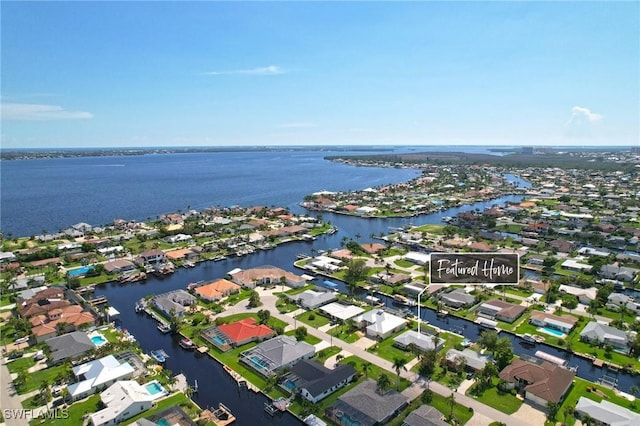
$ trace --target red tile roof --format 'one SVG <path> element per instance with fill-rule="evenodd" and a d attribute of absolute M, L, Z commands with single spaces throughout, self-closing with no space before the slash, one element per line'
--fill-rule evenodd
<path fill-rule="evenodd" d="M 257 339 L 266 337 L 275 334 L 273 330 L 263 324 L 257 325 L 255 318 L 247 318 L 236 322 L 218 326 L 218 330 L 222 331 L 229 339 L 235 343 L 244 342 L 250 339 Z"/>

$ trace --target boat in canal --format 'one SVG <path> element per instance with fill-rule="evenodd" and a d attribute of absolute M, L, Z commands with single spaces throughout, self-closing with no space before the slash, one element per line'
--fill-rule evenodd
<path fill-rule="evenodd" d="M 150 352 L 150 356 L 159 363 L 165 363 L 169 356 L 165 351 L 161 349 L 158 349 Z"/>
<path fill-rule="evenodd" d="M 171 328 L 169 324 L 163 323 L 158 323 L 157 328 L 160 331 L 164 334 L 171 332 Z"/>
<path fill-rule="evenodd" d="M 179 344 L 183 349 L 188 350 L 194 350 L 196 347 L 193 341 L 187 338 L 184 338 L 179 341 Z"/>

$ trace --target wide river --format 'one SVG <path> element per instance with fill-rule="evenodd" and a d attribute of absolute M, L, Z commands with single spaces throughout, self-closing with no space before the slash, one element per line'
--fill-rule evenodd
<path fill-rule="evenodd" d="M 96 225 L 107 223 L 116 218 L 146 220 L 160 214 L 187 208 L 203 209 L 210 206 L 251 205 L 287 206 L 296 213 L 303 210 L 297 205 L 307 193 L 323 190 L 334 191 L 363 188 L 408 180 L 420 174 L 417 170 L 352 167 L 323 160 L 324 156 L 336 153 L 308 151 L 278 152 L 235 152 L 151 155 L 126 157 L 93 157 L 2 162 L 1 230 L 14 236 L 39 234 L 44 230 L 51 232 L 81 221 Z M 151 277 L 146 283 L 123 286 L 112 284 L 100 287 L 96 293 L 107 297 L 112 305 L 120 311 L 123 326 L 134 334 L 145 351 L 163 348 L 170 356 L 166 368 L 185 374 L 191 384 L 198 380 L 199 391 L 193 398 L 202 407 L 215 407 L 220 401 L 230 407 L 240 424 L 301 424 L 296 418 L 288 414 L 273 418 L 263 412 L 264 396 L 238 389 L 234 381 L 210 358 L 181 350 L 172 336 L 159 334 L 152 319 L 134 313 L 135 302 L 146 295 L 185 287 L 190 282 L 220 278 L 234 268 L 247 268 L 268 264 L 292 270 L 296 254 L 339 247 L 341 238 L 359 236 L 366 242 L 371 234 L 387 233 L 390 229 L 410 224 L 440 223 L 443 216 L 455 216 L 457 212 L 520 200 L 517 195 L 496 200 L 408 219 L 362 219 L 330 214 L 322 215 L 340 229 L 333 236 L 323 236 L 312 242 L 289 243 L 272 250 L 217 262 L 206 262 L 193 269 L 182 269 L 161 281 Z M 614 373 L 593 366 L 590 362 L 544 345 L 534 347 L 523 345 L 520 339 L 512 337 L 517 355 L 532 355 L 538 349 L 568 359 L 570 365 L 578 368 L 577 375 L 593 381 L 615 374 L 620 389 L 627 391 L 638 379 L 622 373 Z M 452 318 L 441 320 L 431 310 L 423 309 L 422 318 L 444 329 L 456 331 L 475 341 L 480 330 L 473 322 Z M 472 152 L 487 152 L 475 147 Z"/>

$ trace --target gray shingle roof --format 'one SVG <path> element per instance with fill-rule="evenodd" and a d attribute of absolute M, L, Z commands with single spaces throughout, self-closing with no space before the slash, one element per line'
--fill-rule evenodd
<path fill-rule="evenodd" d="M 296 375 L 299 379 L 296 384 L 299 388 L 307 390 L 313 397 L 317 397 L 332 387 L 345 380 L 356 373 L 355 368 L 350 364 L 343 364 L 332 370 L 325 367 L 321 364 L 315 361 L 302 360 L 292 367 L 291 372 Z"/>
<path fill-rule="evenodd" d="M 374 421 L 382 423 L 391 417 L 396 411 L 405 406 L 409 402 L 406 396 L 394 391 L 389 391 L 382 395 L 377 391 L 376 381 L 369 379 L 339 397 L 338 401 L 343 403 L 344 407 L 359 413 L 364 417 L 368 417 Z"/>
<path fill-rule="evenodd" d="M 79 331 L 69 333 L 45 340 L 51 349 L 51 359 L 53 363 L 68 358 L 73 358 L 81 355 L 90 350 L 95 348 L 95 346 L 86 333 Z"/>

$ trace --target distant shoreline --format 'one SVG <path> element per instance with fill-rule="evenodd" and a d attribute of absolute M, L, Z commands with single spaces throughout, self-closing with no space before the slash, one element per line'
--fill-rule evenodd
<path fill-rule="evenodd" d="M 326 151 L 337 152 L 341 151 L 350 152 L 392 152 L 400 147 L 417 151 L 426 147 L 433 148 L 441 146 L 437 145 L 409 145 L 405 146 L 397 145 L 364 146 L 358 145 L 327 145 L 291 146 L 284 145 L 280 146 L 248 146 L 186 147 L 128 147 L 94 148 L 89 147 L 75 148 L 5 148 L 0 151 L 0 160 L 19 160 L 86 157 L 131 156 L 185 153 L 262 152 L 321 152 Z M 544 148 L 561 151 L 619 151 L 630 150 L 633 146 L 549 146 Z M 517 153 L 526 145 L 497 147 L 488 145 L 487 151 L 498 153 Z M 477 146 L 475 145 L 459 145 L 457 146 L 442 146 L 442 152 L 451 152 L 465 146 Z"/>

